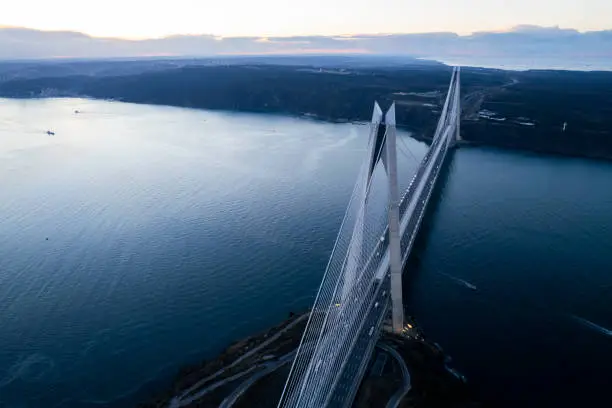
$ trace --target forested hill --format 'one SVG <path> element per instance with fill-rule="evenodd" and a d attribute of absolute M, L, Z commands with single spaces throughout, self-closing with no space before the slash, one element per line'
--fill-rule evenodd
<path fill-rule="evenodd" d="M 271 65 L 254 63 L 249 65 L 231 64 L 190 65 L 175 67 L 169 66 L 125 74 L 100 76 L 82 73 L 50 76 L 0 78 L 0 96 L 9 97 L 83 96 L 132 102 L 199 108 L 309 116 L 332 121 L 369 121 L 375 99 L 384 107 L 393 101 L 397 102 L 397 120 L 399 125 L 415 132 L 415 136 L 422 138 L 431 137 L 449 83 L 451 71 L 449 67 L 434 64 L 378 67 L 362 66 Z M 462 72 L 463 122 L 462 132 L 464 140 L 504 147 L 612 159 L 612 72 L 530 71 L 523 72 L 464 68 Z"/>

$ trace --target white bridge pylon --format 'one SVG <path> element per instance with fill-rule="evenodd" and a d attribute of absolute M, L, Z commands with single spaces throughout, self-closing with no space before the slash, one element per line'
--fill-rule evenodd
<path fill-rule="evenodd" d="M 454 68 L 445 103 L 429 149 L 412 178 L 408 188 L 401 197 L 399 192 L 396 136 L 395 103 L 384 115 L 379 105 L 375 103 L 370 127 L 367 152 L 356 182 L 318 293 L 281 397 L 278 407 L 306 407 L 349 406 L 356 393 L 379 335 L 383 320 L 391 307 L 392 327 L 394 332 L 400 333 L 404 327 L 404 313 L 402 287 L 402 272 L 423 217 L 436 180 L 448 149 L 460 139 L 460 69 Z"/>

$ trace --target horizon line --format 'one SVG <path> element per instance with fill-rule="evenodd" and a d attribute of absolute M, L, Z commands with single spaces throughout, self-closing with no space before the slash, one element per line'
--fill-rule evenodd
<path fill-rule="evenodd" d="M 129 37 L 96 35 L 84 32 L 67 29 L 53 29 L 49 30 L 23 26 L 0 25 L 0 31 L 8 29 L 36 31 L 43 33 L 66 33 L 79 34 L 94 39 L 100 39 L 130 41 L 137 41 L 160 40 L 178 37 L 209 37 L 216 40 L 231 39 L 253 39 L 286 38 L 313 37 L 345 39 L 349 40 L 353 38 L 366 37 L 385 37 L 397 35 L 447 34 L 451 34 L 461 37 L 467 37 L 479 34 L 500 34 L 543 29 L 565 31 L 574 31 L 581 34 L 612 31 L 612 27 L 605 29 L 584 30 L 568 27 L 560 27 L 559 25 L 547 26 L 543 26 L 527 24 L 519 24 L 511 27 L 493 30 L 486 30 L 461 33 L 452 31 L 430 31 L 408 32 L 370 32 L 335 34 L 305 34 L 283 35 L 217 35 L 210 33 L 177 33 L 160 36 Z"/>

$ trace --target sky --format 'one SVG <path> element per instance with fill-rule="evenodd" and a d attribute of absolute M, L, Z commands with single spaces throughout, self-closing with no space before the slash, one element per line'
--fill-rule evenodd
<path fill-rule="evenodd" d="M 0 26 L 24 27 L 45 30 L 64 30 L 81 32 L 94 36 L 133 39 L 154 38 L 182 34 L 211 34 L 224 37 L 249 36 L 339 35 L 344 34 L 408 33 L 448 31 L 464 34 L 480 31 L 498 31 L 525 24 L 545 26 L 557 26 L 585 31 L 612 29 L 612 0 L 298 0 L 52 0 L 18 0 L 1 9 Z"/>

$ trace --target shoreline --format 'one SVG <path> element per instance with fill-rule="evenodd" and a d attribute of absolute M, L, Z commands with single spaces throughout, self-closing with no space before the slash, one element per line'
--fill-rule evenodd
<path fill-rule="evenodd" d="M 114 102 L 141 105 L 162 106 L 166 107 L 233 114 L 264 115 L 270 115 L 285 118 L 298 119 L 327 124 L 349 124 L 361 126 L 368 125 L 370 122 L 354 118 L 335 118 L 309 113 L 295 113 L 271 111 L 270 112 L 247 110 L 235 110 L 208 108 L 150 102 L 136 102 L 125 100 L 100 98 L 84 95 L 57 95 L 53 96 L 13 97 L 2 96 L 1 98 L 15 100 L 73 99 L 82 99 L 94 101 Z M 596 155 L 578 152 L 572 152 L 554 151 L 536 147 L 511 146 L 504 142 L 496 143 L 467 139 L 463 139 L 458 146 L 491 148 L 503 151 L 519 153 L 527 153 L 542 156 L 593 160 L 600 162 L 612 162 L 612 154 L 606 154 Z M 431 143 L 431 137 L 425 136 L 424 131 L 414 127 L 398 124 L 396 129 L 410 133 L 410 137 L 420 142 Z"/>
<path fill-rule="evenodd" d="M 249 408 L 254 400 L 258 401 L 258 407 L 276 407 L 308 319 L 310 311 L 298 314 L 292 314 L 280 323 L 264 331 L 233 342 L 215 357 L 181 368 L 176 374 L 172 382 L 163 392 L 158 392 L 137 405 L 142 408 L 223 407 Z M 463 375 L 451 365 L 451 359 L 438 344 L 429 340 L 420 329 L 414 319 L 408 317 L 410 330 L 401 335 L 383 332 L 380 337 L 352 406 L 357 407 L 383 406 L 389 403 L 393 406 L 405 406 L 423 408 L 442 403 L 447 407 L 460 407 L 469 402 L 474 407 L 481 407 L 476 394 Z M 402 381 L 400 373 L 404 372 Z"/>
<path fill-rule="evenodd" d="M 269 351 L 268 346 L 273 347 L 275 342 L 281 339 L 279 349 L 285 349 L 288 345 L 283 343 L 283 335 L 301 339 L 301 333 L 307 322 L 310 311 L 299 313 L 289 312 L 289 317 L 281 322 L 265 330 L 234 341 L 229 344 L 220 352 L 216 356 L 198 361 L 181 367 L 171 377 L 164 391 L 149 397 L 147 401 L 141 401 L 138 407 L 167 407 L 175 397 L 188 397 L 195 392 L 209 383 L 222 379 L 245 366 L 247 367 L 259 358 L 269 361 L 269 354 L 257 354 L 261 352 Z"/>

